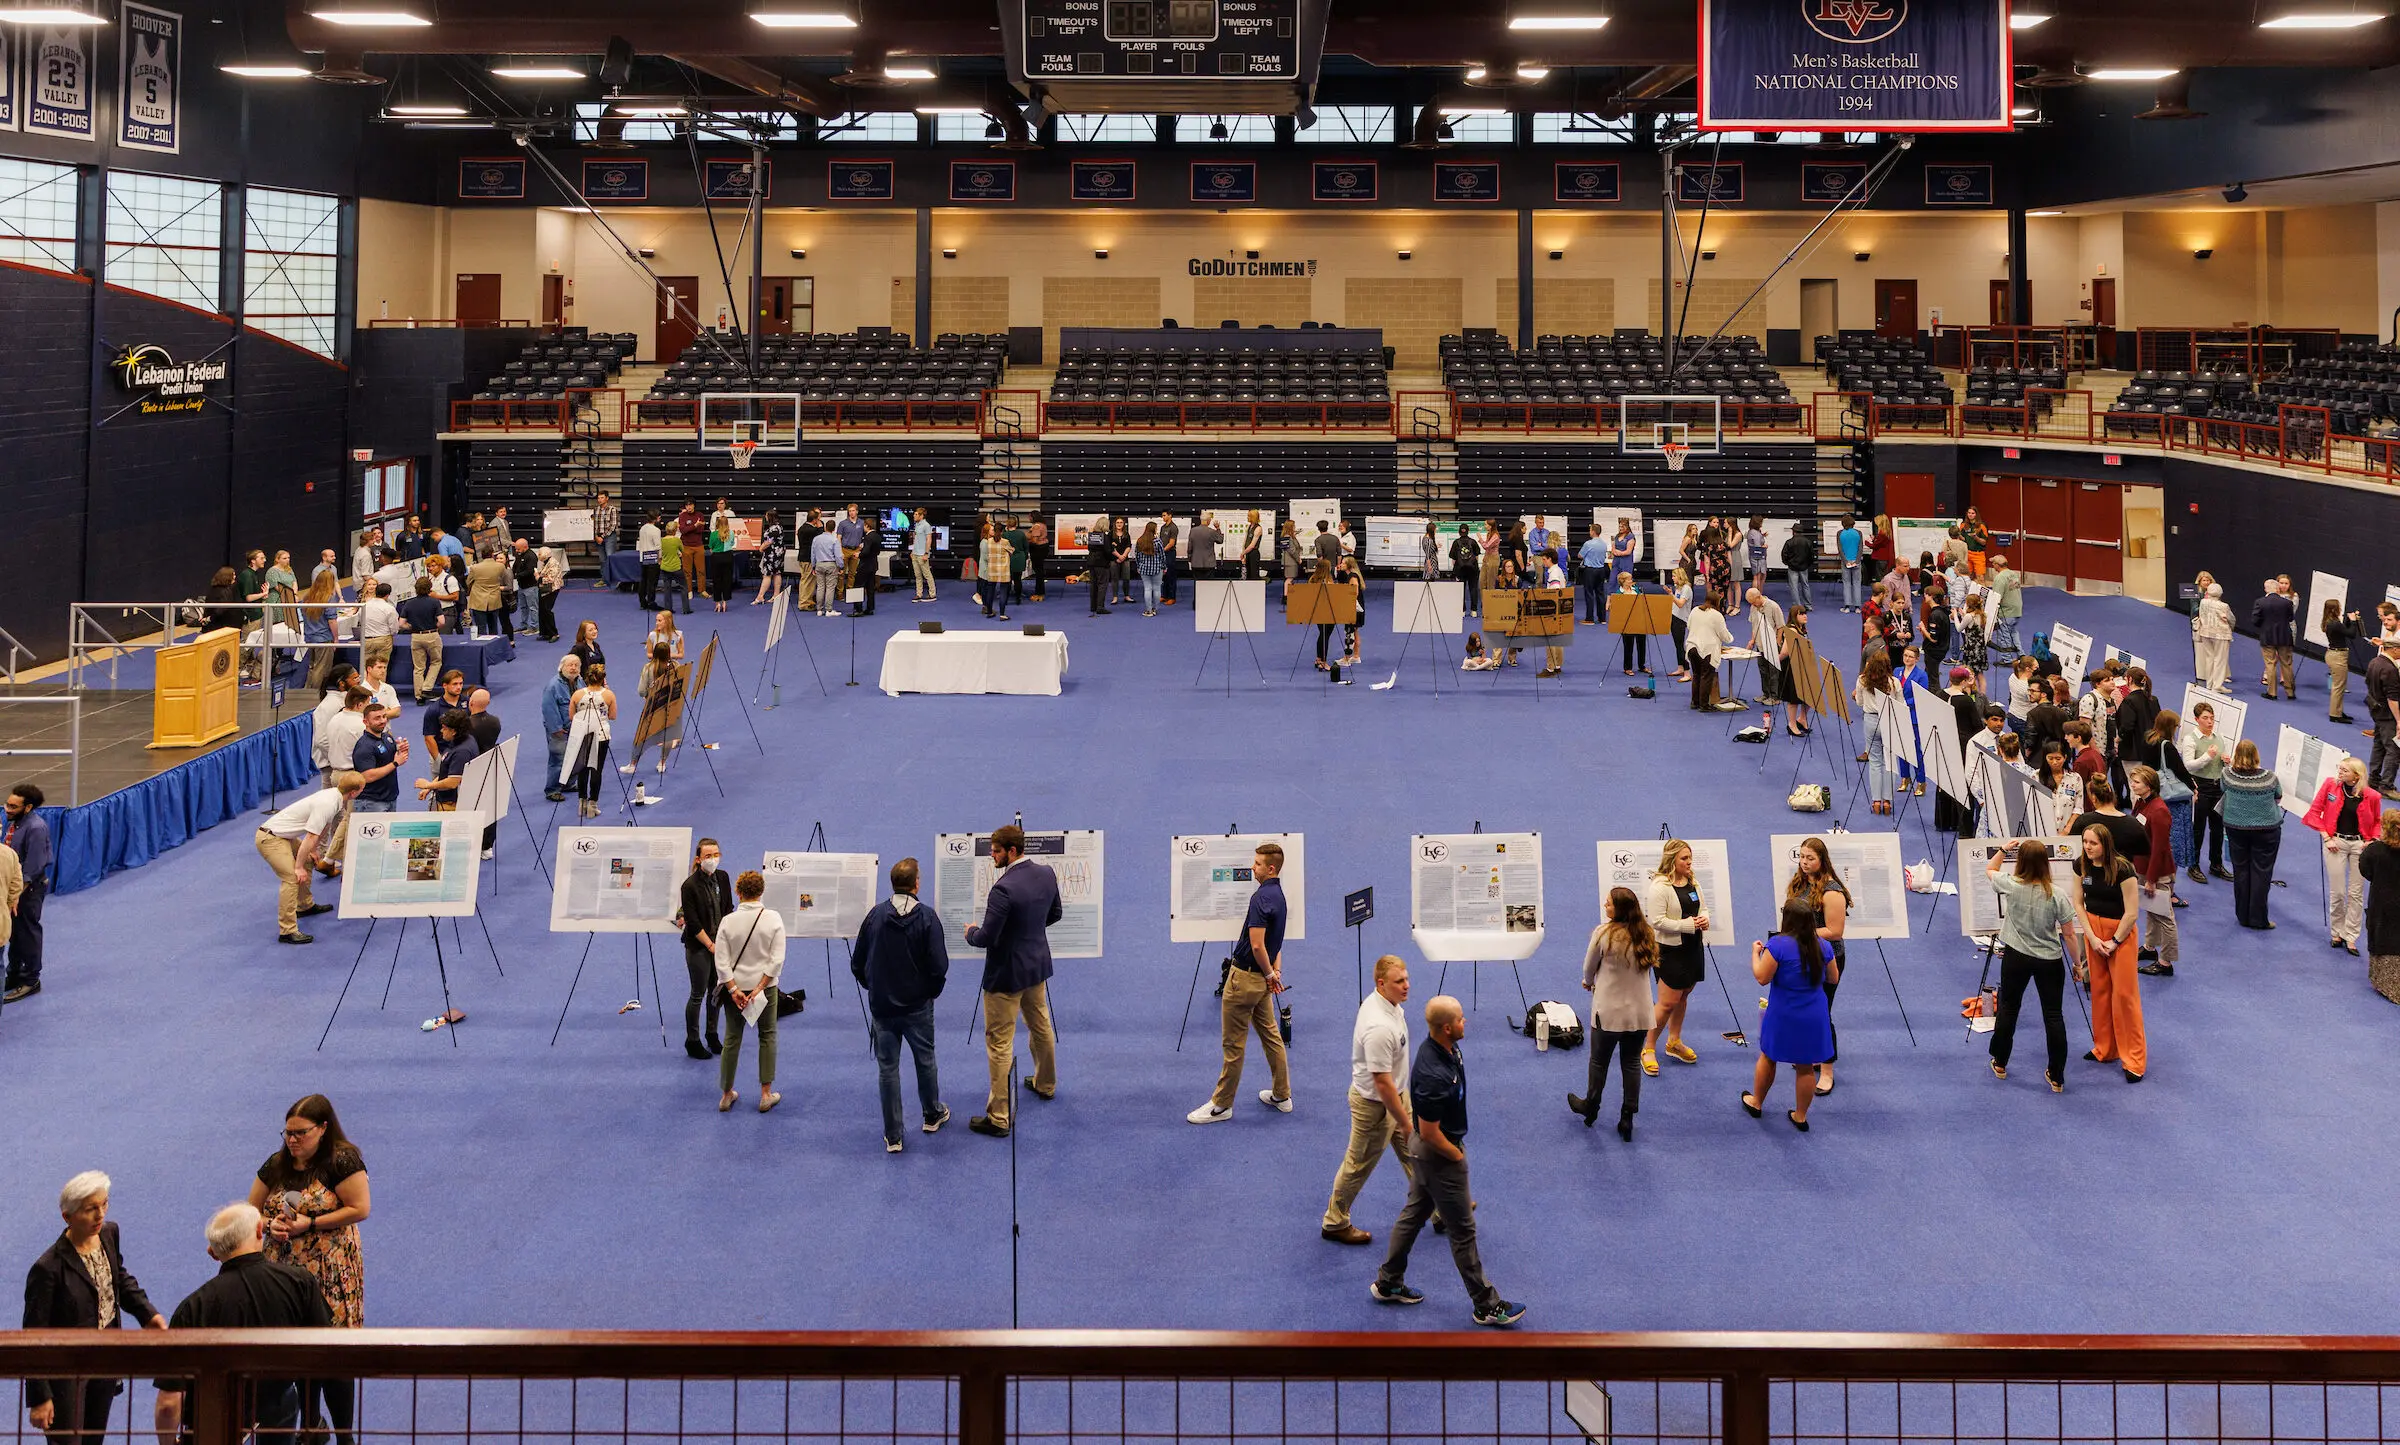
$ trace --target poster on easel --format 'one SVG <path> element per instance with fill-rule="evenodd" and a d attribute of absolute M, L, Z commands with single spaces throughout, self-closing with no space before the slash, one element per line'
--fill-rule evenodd
<path fill-rule="evenodd" d="M 1287 905 L 1286 942 L 1305 939 L 1306 880 L 1304 835 L 1297 833 L 1236 833 L 1232 834 L 1175 836 L 1169 842 L 1170 936 L 1172 943 L 1237 941 L 1252 896 L 1258 885 L 1254 875 L 1256 848 L 1271 842 L 1284 850 L 1279 878 Z"/>
<path fill-rule="evenodd" d="M 1102 956 L 1105 866 L 1104 832 L 1097 830 L 1024 831 L 1025 859 L 1049 867 L 1057 876 L 1063 916 L 1047 930 L 1050 947 L 1054 958 L 1086 958 Z M 933 877 L 934 899 L 952 956 L 981 953 L 965 940 L 965 928 L 982 923 L 995 871 L 989 855 L 990 833 L 939 834 L 935 841 Z"/>
<path fill-rule="evenodd" d="M 1962 805 L 1973 805 L 1965 769 L 1964 744 L 1958 735 L 1958 722 L 1949 698 L 1913 683 L 1909 685 L 1923 743 L 1922 760 L 1927 777 L 1940 791 Z"/>
<path fill-rule="evenodd" d="M 635 933 L 676 933 L 681 881 L 691 867 L 692 831 L 687 827 L 569 827 L 558 829 L 550 925 L 552 932 Z"/>
<path fill-rule="evenodd" d="M 1825 843 L 1835 874 L 1849 894 L 1844 940 L 1853 941 L 1909 937 L 1902 843 L 1897 832 L 1823 834 L 1776 833 L 1770 837 L 1770 911 L 1779 918 L 1786 887 L 1798 869 L 1801 844 L 1812 835 Z"/>
<path fill-rule="evenodd" d="M 462 773 L 456 796 L 461 810 L 484 814 L 489 824 L 496 824 L 510 815 L 512 799 L 512 782 L 515 774 L 520 737 L 512 734 L 486 752 L 469 761 Z"/>
<path fill-rule="evenodd" d="M 2348 612 L 2348 579 L 2322 571 L 2311 571 L 2306 604 L 2301 613 L 2302 635 L 2305 641 L 2323 648 L 2326 643 L 2322 622 L 2325 605 L 2329 600 L 2342 612 Z"/>
<path fill-rule="evenodd" d="M 1196 633 L 1255 633 L 1266 631 L 1268 608 L 1265 580 L 1190 579 L 1193 590 L 1192 619 Z"/>
<path fill-rule="evenodd" d="M 645 751 L 655 746 L 662 750 L 681 742 L 685 706 L 693 665 L 689 663 L 670 663 L 655 676 L 651 691 L 645 699 L 634 733 L 632 760 L 638 762 Z"/>
<path fill-rule="evenodd" d="M 1289 501 L 1289 514 L 1294 522 L 1295 536 L 1304 555 L 1312 555 L 1313 540 L 1317 533 L 1317 521 L 1327 522 L 1330 533 L 1338 535 L 1343 531 L 1339 498 L 1294 498 Z"/>
<path fill-rule="evenodd" d="M 2214 735 L 2219 738 L 2229 759 L 2234 746 L 2242 739 L 2246 725 L 2247 703 L 2226 693 L 2202 687 L 2195 683 L 2186 685 L 2183 695 L 2177 744 L 2188 765 L 2194 759 L 2200 734 L 2195 719 L 2196 708 L 2202 704 L 2208 705 L 2214 712 Z"/>
<path fill-rule="evenodd" d="M 1986 870 L 1992 855 L 2016 848 L 2018 840 L 2014 838 L 1980 837 L 1958 839 L 1959 922 L 1962 935 L 1973 939 L 1997 933 L 2003 924 L 2002 899 Z M 2050 836 L 2032 839 L 2047 846 L 2052 857 L 2051 874 L 2053 889 L 2063 897 L 2068 887 L 2067 873 L 2080 845 L 2071 837 Z M 2008 873 L 2014 864 L 2003 862 L 2002 873 Z"/>
<path fill-rule="evenodd" d="M 488 821 L 483 814 L 463 811 L 421 814 L 374 813 L 349 815 L 338 918 L 358 918 L 465 917 L 475 914 L 482 832 Z"/>
<path fill-rule="evenodd" d="M 2050 632 L 2050 643 L 2052 654 L 2059 664 L 2062 676 L 2079 692 L 2088 672 L 2092 641 L 2091 636 L 2065 623 L 2054 623 Z"/>
<path fill-rule="evenodd" d="M 1697 887 L 1710 925 L 1701 936 L 1711 946 L 1733 946 L 1739 940 L 1726 839 L 1682 839 L 1691 850 L 1693 882 Z M 1648 886 L 1661 867 L 1666 841 L 1650 840 L 1601 840 L 1596 844 L 1600 918 L 1607 918 L 1607 897 L 1611 889 L 1623 886 L 1633 891 L 1647 913 L 1649 906 Z"/>
<path fill-rule="evenodd" d="M 1411 927 L 1418 947 L 1427 961 L 1516 961 L 1532 956 L 1545 937 L 1542 855 L 1539 833 L 1415 834 L 1411 840 Z"/>
<path fill-rule="evenodd" d="M 1220 572 L 1230 574 L 1239 570 L 1251 530 L 1250 511 L 1258 512 L 1259 556 L 1263 561 L 1273 561 L 1276 551 L 1276 511 L 1269 508 L 1229 510 L 1220 508 L 1215 513 L 1215 524 L 1223 535 L 1218 550 Z"/>
<path fill-rule="evenodd" d="M 560 544 L 576 542 L 591 542 L 597 540 L 594 530 L 592 512 L 586 508 L 555 508 L 544 510 L 542 517 L 544 544 Z"/>
<path fill-rule="evenodd" d="M 1641 564 L 1648 554 L 1645 547 L 1643 512 L 1637 508 L 1618 506 L 1596 506 L 1591 509 L 1592 534 L 1613 545 L 1617 536 L 1618 522 L 1629 522 L 1634 546 L 1630 561 L 1634 564 Z"/>
<path fill-rule="evenodd" d="M 2284 723 L 2279 728 L 2273 768 L 2282 785 L 2281 804 L 2285 812 L 2298 816 L 2305 814 L 2320 787 L 2335 775 L 2339 766 L 2352 756 L 2335 745 Z"/>
<path fill-rule="evenodd" d="M 875 902 L 879 860 L 876 854 L 811 851 L 769 851 L 763 855 L 759 870 L 764 881 L 763 906 L 782 918 L 788 938 L 855 939 L 865 916 Z"/>
<path fill-rule="evenodd" d="M 771 605 L 762 652 L 768 654 L 773 653 L 784 637 L 790 612 L 791 600 L 796 594 L 795 588 L 783 588 L 778 590 Z"/>
<path fill-rule="evenodd" d="M 1392 632 L 1396 634 L 1422 634 L 1454 636 L 1464 631 L 1464 586 L 1456 578 L 1429 581 L 1404 580 L 1393 583 Z"/>
<path fill-rule="evenodd" d="M 2113 645 L 2103 645 L 2099 650 L 2100 662 L 2104 665 L 2110 662 L 2116 662 L 2122 670 L 2138 669 L 2147 670 L 2146 660 L 2138 654 L 2133 654 L 2127 649 Z"/>

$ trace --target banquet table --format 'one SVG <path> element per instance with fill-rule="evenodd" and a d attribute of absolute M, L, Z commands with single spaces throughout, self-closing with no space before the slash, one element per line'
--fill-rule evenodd
<path fill-rule="evenodd" d="M 917 693 L 1059 695 L 1068 657 L 1067 637 L 1056 632 L 1032 637 L 1017 631 L 971 630 L 932 634 L 909 631 L 895 633 L 886 642 L 879 685 L 886 694 Z"/>

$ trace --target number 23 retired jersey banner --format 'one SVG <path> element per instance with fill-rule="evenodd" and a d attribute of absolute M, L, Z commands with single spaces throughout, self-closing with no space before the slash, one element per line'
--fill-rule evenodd
<path fill-rule="evenodd" d="M 1701 129 L 1816 129 L 1855 132 L 2005 131 L 2011 128 L 2011 47 L 2005 0 L 1702 0 L 1700 63 Z"/>

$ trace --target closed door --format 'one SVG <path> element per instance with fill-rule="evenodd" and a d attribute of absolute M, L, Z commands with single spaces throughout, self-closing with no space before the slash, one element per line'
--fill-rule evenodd
<path fill-rule="evenodd" d="M 2114 328 L 2117 324 L 2115 283 L 2114 278 L 2098 278 L 2092 282 L 2092 325 L 2102 328 Z"/>
<path fill-rule="evenodd" d="M 760 307 L 757 329 L 763 335 L 806 334 L 813 330 L 813 277 L 766 277 L 761 280 Z"/>
<path fill-rule="evenodd" d="M 1916 336 L 1918 311 L 1917 282 L 1912 279 L 1877 279 L 1875 283 L 1876 333 L 1880 336 L 1908 339 Z"/>
<path fill-rule="evenodd" d="M 1935 476 L 1930 473 L 1908 473 L 1892 472 L 1883 477 L 1884 498 L 1883 513 L 1895 517 L 1926 517 L 1939 515 L 1935 509 Z"/>
<path fill-rule="evenodd" d="M 2005 550 L 2017 548 L 2023 517 L 2019 480 L 2012 476 L 1976 474 L 1971 482 L 1971 503 L 1993 538 L 1994 545 Z M 2012 560 L 2023 561 L 2012 553 Z"/>
<path fill-rule="evenodd" d="M 2073 503 L 2066 483 L 2055 479 L 2025 478 L 2021 485 L 2022 532 L 2020 538 L 2021 572 L 2058 586 L 2072 577 Z"/>
<path fill-rule="evenodd" d="M 2114 596 L 2122 592 L 2124 516 L 2120 485 L 2113 483 L 2079 481 L 2071 484 L 2073 539 L 2072 590 Z"/>
<path fill-rule="evenodd" d="M 461 324 L 494 324 L 501 319 L 502 295 L 502 276 L 497 273 L 456 274 L 455 297 L 453 315 Z"/>
<path fill-rule="evenodd" d="M 1994 280 L 1989 283 L 1989 323 L 1995 326 L 2010 324 L 2009 283 L 2005 280 Z"/>
<path fill-rule="evenodd" d="M 694 276 L 659 277 L 658 305 L 655 327 L 655 360 L 662 365 L 672 363 L 694 342 L 697 332 L 698 278 Z"/>
<path fill-rule="evenodd" d="M 1807 360 L 1812 365 L 1819 360 L 1815 352 L 1815 338 L 1838 334 L 1838 284 L 1833 279 L 1802 279 L 1800 293 L 1800 327 Z"/>
<path fill-rule="evenodd" d="M 564 324 L 565 299 L 563 275 L 544 274 L 541 323 L 546 326 L 557 327 Z"/>

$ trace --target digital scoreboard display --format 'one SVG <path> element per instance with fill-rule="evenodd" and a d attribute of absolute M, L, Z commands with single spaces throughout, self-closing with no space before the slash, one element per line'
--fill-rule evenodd
<path fill-rule="evenodd" d="M 1244 80 L 1297 80 L 1301 75 L 1300 0 L 1023 0 L 1025 75 L 1031 81 L 1162 78 Z"/>

